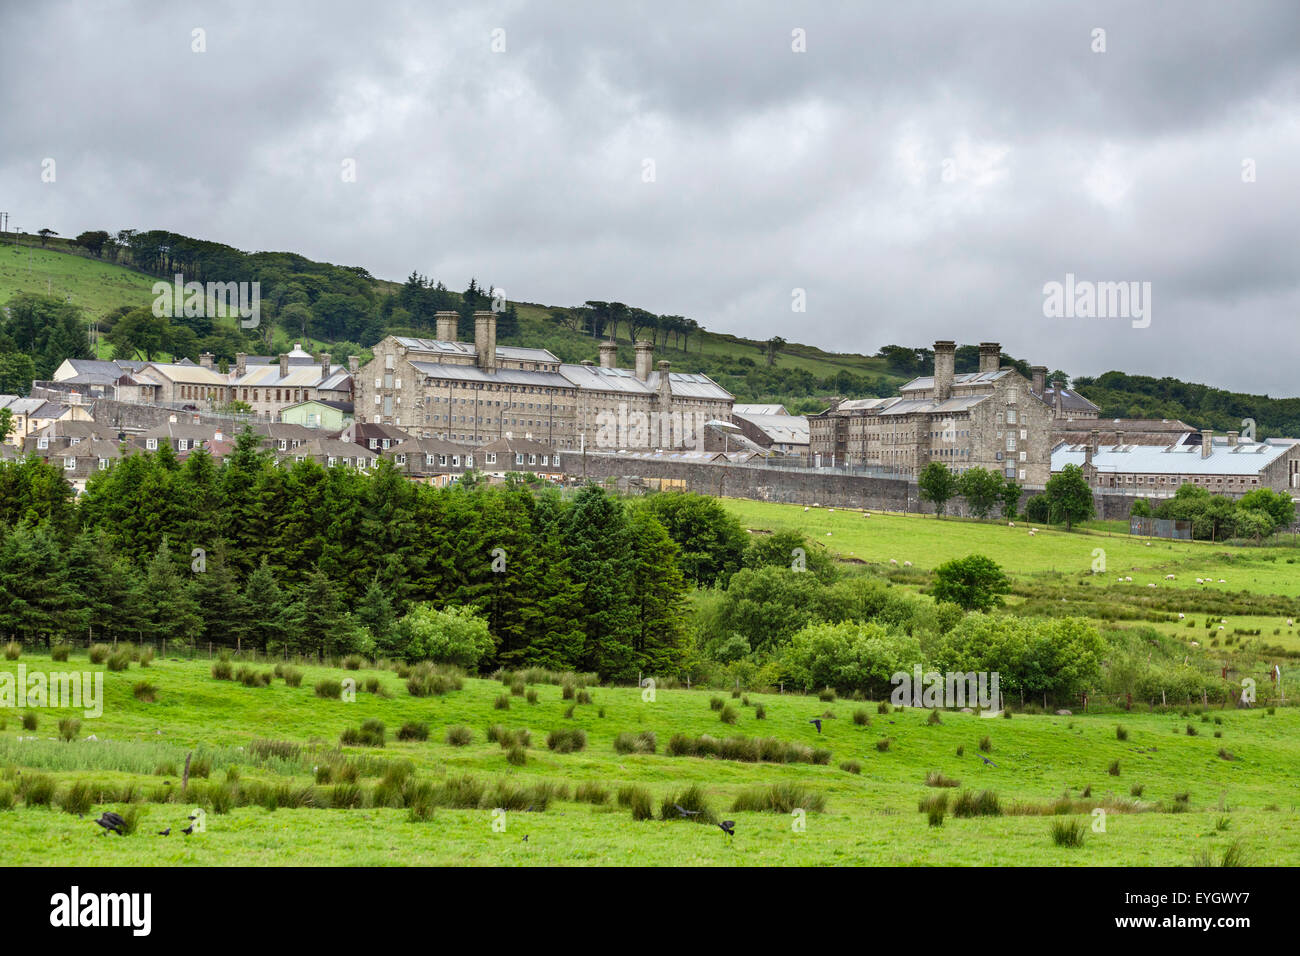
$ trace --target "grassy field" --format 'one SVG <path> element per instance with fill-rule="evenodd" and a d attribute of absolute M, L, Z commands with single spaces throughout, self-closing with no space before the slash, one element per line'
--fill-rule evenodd
<path fill-rule="evenodd" d="M 749 695 L 750 706 L 727 697 L 739 715 L 728 727 L 709 706 L 717 691 L 659 690 L 651 703 L 635 688 L 595 688 L 569 719 L 559 686 L 536 683 L 537 704 L 511 695 L 509 710 L 494 709 L 504 685 L 476 679 L 442 697 L 414 698 L 391 670 L 305 668 L 302 686 L 251 687 L 211 678 L 207 660 L 155 660 L 151 667 L 106 674 L 103 718 L 85 721 L 75 742 L 57 740 L 57 719 L 71 711 L 39 710 L 36 730 L 22 731 L 12 710 L 0 735 L 0 791 L 42 774 L 54 780 L 57 805 L 79 780 L 95 794 L 83 817 L 54 807 L 18 805 L 0 816 L 0 852 L 10 865 L 546 864 L 715 865 L 908 864 L 931 865 L 1191 865 L 1202 851 L 1218 854 L 1238 840 L 1250 863 L 1284 865 L 1300 862 L 1300 712 L 1212 710 L 1203 715 L 1129 713 L 987 719 L 950 711 L 934 726 L 920 709 L 880 713 L 874 704 L 791 695 Z M 332 758 L 340 733 L 372 717 L 385 722 L 389 742 L 382 749 L 342 747 L 342 757 L 383 761 L 360 776 L 364 806 L 351 809 L 244 806 L 206 814 L 206 831 L 185 838 L 179 831 L 213 789 L 292 788 L 326 804 L 334 787 L 314 784 L 313 769 Z M 438 807 L 429 819 L 413 822 L 406 808 L 372 805 L 381 769 L 408 761 L 416 780 L 436 784 L 465 774 L 522 788 L 547 781 L 562 789 L 543 812 L 506 811 L 503 830 L 494 829 L 491 795 L 479 810 Z M 830 750 L 827 764 L 773 764 L 667 755 L 667 743 L 674 733 L 774 737 Z M 636 821 L 611 796 L 622 785 L 642 785 L 659 801 L 692 784 L 702 787 L 715 814 L 736 821 L 734 840 L 714 826 L 681 821 Z M 948 819 L 931 828 L 917 801 L 945 790 L 925 786 L 926 773 L 938 770 L 968 789 L 996 791 L 1003 815 Z M 738 794 L 776 784 L 794 785 L 826 801 L 798 833 L 789 812 L 732 811 Z M 144 815 L 135 835 L 102 837 L 92 819 L 103 809 L 124 810 L 121 788 L 133 783 Z M 1082 848 L 1057 847 L 1050 838 L 1052 803 L 1065 793 L 1075 799 L 1068 815 L 1087 830 Z M 353 703 L 314 696 L 317 679 L 378 678 L 384 695 L 360 692 Z M 525 766 L 513 766 L 485 731 L 494 722 L 532 732 Z M 210 775 L 181 798 L 177 774 L 188 752 L 211 763 Z M 249 747 L 258 737 L 292 741 L 305 748 L 293 759 L 258 759 Z M 587 732 L 586 748 L 565 755 L 546 749 L 548 731 L 571 727 Z M 622 732 L 657 734 L 657 754 L 616 754 L 613 739 Z M 76 653 L 67 665 L 24 654 L 28 670 L 103 670 Z M 394 733 L 406 721 L 427 722 L 431 734 L 426 742 L 397 742 Z M 612 791 L 608 802 L 596 805 L 571 799 L 584 781 Z M 444 742 L 448 726 L 470 727 L 473 741 L 459 748 Z M 1105 832 L 1091 831 L 1091 808 L 1110 805 Z M 132 687 L 142 679 L 155 686 L 155 702 L 137 701 Z M 984 736 L 990 737 L 989 766 L 978 755 Z M 808 719 L 829 713 L 820 736 Z M 860 774 L 839 768 L 847 760 L 860 761 Z M 173 794 L 169 802 L 152 802 L 154 792 Z M 858 709 L 867 711 L 867 726 L 852 719 Z M 1128 729 L 1128 740 L 1117 740 L 1116 723 Z"/>

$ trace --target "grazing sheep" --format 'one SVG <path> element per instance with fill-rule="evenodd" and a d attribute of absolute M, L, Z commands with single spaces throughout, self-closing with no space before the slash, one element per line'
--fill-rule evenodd
<path fill-rule="evenodd" d="M 1226 583 L 1226 580 L 1221 578 L 1222 579 L 1218 579 L 1218 583 Z"/>
<path fill-rule="evenodd" d="M 1167 580 L 1175 580 L 1175 575 L 1173 574 L 1169 574 L 1165 576 L 1166 581 Z"/>
<path fill-rule="evenodd" d="M 1011 521 L 1007 523 L 1009 527 L 1015 527 L 1015 522 Z"/>
<path fill-rule="evenodd" d="M 913 563 L 909 560 L 910 561 L 904 561 L 903 564 L 904 567 L 911 567 Z"/>
<path fill-rule="evenodd" d="M 1185 616 L 1183 613 L 1179 613 L 1178 616 L 1179 620 L 1183 620 Z"/>
<path fill-rule="evenodd" d="M 1126 576 L 1124 581 L 1131 582 L 1133 580 L 1131 576 Z"/>
<path fill-rule="evenodd" d="M 898 562 L 896 559 L 890 559 L 890 564 L 896 566 L 897 566 Z"/>
<path fill-rule="evenodd" d="M 1199 584 L 1203 584 L 1205 579 L 1197 577 L 1199 578 L 1196 578 L 1196 583 Z"/>

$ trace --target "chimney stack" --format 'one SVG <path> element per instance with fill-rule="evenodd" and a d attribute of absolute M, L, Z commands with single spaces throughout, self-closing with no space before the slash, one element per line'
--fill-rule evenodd
<path fill-rule="evenodd" d="M 979 373 L 997 372 L 1001 364 L 1001 354 L 1000 343 L 992 342 L 982 342 L 979 346 Z"/>
<path fill-rule="evenodd" d="M 669 372 L 671 362 L 662 360 L 657 363 L 659 375 L 657 386 L 658 395 L 664 412 L 671 411 L 671 382 Z"/>
<path fill-rule="evenodd" d="M 1235 447 L 1238 445 L 1239 431 L 1231 430 L 1227 432 L 1229 447 Z"/>
<path fill-rule="evenodd" d="M 602 342 L 599 347 L 600 365 L 603 368 L 617 368 L 617 345 L 613 342 Z"/>
<path fill-rule="evenodd" d="M 288 376 L 289 366 L 289 359 L 288 354 L 284 353 L 279 354 L 280 378 L 285 378 Z"/>
<path fill-rule="evenodd" d="M 349 374 L 355 376 L 359 371 L 359 356 L 353 355 L 348 356 L 348 364 Z"/>
<path fill-rule="evenodd" d="M 1032 391 L 1041 397 L 1045 394 L 1047 369 L 1045 366 L 1031 366 L 1032 384 Z"/>
<path fill-rule="evenodd" d="M 1100 431 L 1094 430 L 1089 433 L 1089 438 L 1085 453 L 1085 466 L 1089 466 L 1093 464 L 1094 457 L 1099 453 L 1100 447 Z"/>
<path fill-rule="evenodd" d="M 241 378 L 246 374 L 247 364 L 247 357 L 246 353 L 238 352 L 235 357 L 236 361 L 235 372 L 237 378 Z"/>
<path fill-rule="evenodd" d="M 1201 432 L 1202 450 L 1201 454 L 1203 459 L 1210 457 L 1212 453 L 1213 437 L 1213 433 L 1211 429 L 1203 429 Z"/>
<path fill-rule="evenodd" d="M 934 343 L 934 398 L 938 401 L 944 401 L 951 397 L 954 377 L 956 343 L 950 340 L 939 340 Z"/>
<path fill-rule="evenodd" d="M 475 344 L 477 356 L 477 363 L 480 369 L 487 372 L 494 372 L 497 366 L 496 351 L 496 314 L 491 311 L 476 311 L 474 315 L 475 323 Z"/>
<path fill-rule="evenodd" d="M 320 360 L 322 372 L 321 373 L 323 378 L 329 376 L 331 369 L 331 354 L 327 352 L 322 352 L 320 356 Z"/>
<path fill-rule="evenodd" d="M 645 340 L 638 340 L 635 344 L 635 376 L 639 381 L 646 382 L 650 375 L 653 359 L 653 344 Z"/>
<path fill-rule="evenodd" d="M 438 341 L 455 342 L 457 338 L 457 334 L 459 315 L 454 311 L 439 311 L 435 313 L 436 327 L 436 337 Z"/>
<path fill-rule="evenodd" d="M 1054 398 L 1055 417 L 1058 419 L 1064 419 L 1063 397 L 1064 389 L 1064 382 L 1059 379 L 1055 379 L 1052 383 Z"/>
<path fill-rule="evenodd" d="M 200 367 L 210 370 L 214 368 L 214 363 L 215 357 L 213 353 L 207 352 L 203 352 L 200 356 Z"/>

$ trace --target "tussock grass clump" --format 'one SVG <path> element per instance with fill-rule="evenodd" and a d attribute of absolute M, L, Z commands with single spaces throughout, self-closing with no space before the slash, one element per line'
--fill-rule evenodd
<path fill-rule="evenodd" d="M 925 785 L 930 787 L 947 788 L 955 788 L 960 786 L 960 781 L 946 776 L 938 770 L 934 770 L 927 773 L 925 780 Z"/>
<path fill-rule="evenodd" d="M 665 796 L 661 803 L 659 818 L 664 821 L 685 821 L 712 824 L 717 822 L 717 818 L 712 809 L 702 788 L 694 784 L 684 790 Z"/>
<path fill-rule="evenodd" d="M 1237 759 L 1235 755 L 1229 751 L 1221 747 L 1218 752 L 1218 756 L 1225 761 L 1234 761 Z"/>
<path fill-rule="evenodd" d="M 1244 867 L 1248 865 L 1243 847 L 1239 841 L 1235 841 L 1217 855 L 1212 848 L 1202 849 L 1194 858 L 1195 865 L 1203 867 Z"/>
<path fill-rule="evenodd" d="M 378 676 L 371 675 L 366 677 L 363 682 L 363 689 L 368 693 L 379 696 L 387 696 L 383 690 L 382 684 Z"/>
<path fill-rule="evenodd" d="M 833 702 L 836 698 L 836 692 L 828 686 L 820 691 L 818 695 L 820 701 L 825 702 Z"/>
<path fill-rule="evenodd" d="M 141 681 L 134 684 L 133 689 L 133 696 L 139 701 L 147 703 L 153 703 L 157 701 L 158 689 L 156 686 L 146 681 Z"/>
<path fill-rule="evenodd" d="M 731 808 L 733 812 L 772 812 L 788 814 L 797 809 L 818 813 L 825 811 L 826 800 L 824 795 L 798 784 L 788 783 L 777 783 L 764 787 L 755 787 L 744 790 L 735 799 Z"/>
<path fill-rule="evenodd" d="M 854 726 L 870 726 L 870 720 L 868 711 L 864 708 L 857 708 L 853 714 L 852 718 Z"/>
<path fill-rule="evenodd" d="M 94 803 L 92 790 L 89 784 L 79 781 L 72 784 L 58 801 L 60 808 L 65 812 L 72 814 L 86 814 Z"/>
<path fill-rule="evenodd" d="M 592 695 L 585 689 L 579 689 L 575 696 L 575 703 L 582 705 L 588 705 L 592 704 Z"/>
<path fill-rule="evenodd" d="M 130 653 L 124 650 L 119 650 L 110 654 L 106 659 L 105 664 L 108 670 L 112 672 L 120 672 L 128 669 L 132 660 Z"/>
<path fill-rule="evenodd" d="M 1190 723 L 1186 725 L 1186 736 L 1197 736 L 1198 732 L 1195 726 Z"/>
<path fill-rule="evenodd" d="M 1133 784 L 1130 788 L 1130 795 L 1135 798 L 1141 798 L 1145 789 L 1143 784 Z"/>
<path fill-rule="evenodd" d="M 18 791 L 26 806 L 49 806 L 53 803 L 56 787 L 54 778 L 43 774 L 24 774 L 18 784 Z"/>
<path fill-rule="evenodd" d="M 17 660 L 21 655 L 22 647 L 18 642 L 10 641 L 4 645 L 3 653 L 6 660 Z"/>
<path fill-rule="evenodd" d="M 852 774 L 860 774 L 862 769 L 862 764 L 859 760 L 853 759 L 842 761 L 839 765 L 840 769 Z"/>
<path fill-rule="evenodd" d="M 495 698 L 493 706 L 495 710 L 510 710 L 510 696 L 506 693 Z"/>
<path fill-rule="evenodd" d="M 524 696 L 527 689 L 523 679 L 520 677 L 513 680 L 509 686 L 511 696 Z"/>
<path fill-rule="evenodd" d="M 886 737 L 877 741 L 875 745 L 878 752 L 884 753 L 889 751 L 892 745 L 892 738 Z"/>
<path fill-rule="evenodd" d="M 1000 816 L 1002 812 L 997 794 L 988 790 L 982 790 L 977 792 L 963 791 L 958 795 L 953 804 L 953 815 L 959 818 L 982 816 Z"/>
<path fill-rule="evenodd" d="M 588 803 L 595 805 L 604 805 L 609 802 L 610 792 L 596 782 L 584 781 L 576 787 L 574 797 L 577 802 Z"/>
<path fill-rule="evenodd" d="M 60 719 L 59 724 L 59 735 L 62 740 L 70 742 L 78 736 L 82 722 L 79 719 L 71 717 L 65 717 Z"/>
<path fill-rule="evenodd" d="M 446 743 L 452 746 L 461 747 L 469 745 L 472 742 L 473 734 L 470 728 L 462 725 L 449 727 L 446 733 Z"/>
<path fill-rule="evenodd" d="M 719 718 L 723 723 L 731 725 L 736 723 L 738 719 L 738 713 L 735 707 L 731 704 L 727 704 L 719 711 Z"/>
<path fill-rule="evenodd" d="M 1117 759 L 1112 761 L 1107 770 L 1108 774 L 1112 776 L 1119 776 L 1121 772 L 1120 761 Z"/>
<path fill-rule="evenodd" d="M 340 745 L 380 747 L 385 746 L 385 725 L 379 720 L 372 718 L 363 722 L 360 728 L 349 728 L 344 730 L 340 737 Z"/>
<path fill-rule="evenodd" d="M 539 694 L 535 689 L 529 688 L 526 693 L 525 697 L 528 704 L 535 705 L 539 703 Z"/>
<path fill-rule="evenodd" d="M 759 703 L 755 707 L 755 719 L 761 720 L 765 720 L 767 715 L 765 704 Z"/>
<path fill-rule="evenodd" d="M 829 763 L 830 751 L 825 749 L 815 749 L 803 743 L 782 741 L 776 738 L 758 738 L 732 737 L 721 740 L 708 735 L 693 737 L 680 733 L 674 735 L 669 742 L 666 752 L 671 756 L 709 757 L 746 762 L 794 763 Z"/>
<path fill-rule="evenodd" d="M 949 793 L 942 791 L 934 794 L 928 794 L 921 797 L 918 802 L 918 811 L 922 813 L 928 813 L 937 808 L 946 813 L 949 803 Z"/>
<path fill-rule="evenodd" d="M 113 651 L 112 646 L 105 644 L 93 644 L 88 651 L 88 658 L 91 663 L 98 665 L 104 663 Z"/>
<path fill-rule="evenodd" d="M 54 662 L 67 662 L 72 648 L 66 644 L 56 644 L 51 649 L 51 657 Z"/>
<path fill-rule="evenodd" d="M 986 735 L 980 739 L 978 746 L 980 751 L 985 753 L 989 753 L 992 751 L 993 747 L 990 737 Z"/>
<path fill-rule="evenodd" d="M 286 761 L 296 761 L 300 759 L 301 753 L 301 746 L 293 741 L 259 738 L 253 740 L 248 747 L 248 751 L 255 759 L 262 761 L 275 758 Z"/>
<path fill-rule="evenodd" d="M 437 798 L 437 791 L 433 784 L 427 781 L 409 781 L 405 789 L 404 799 L 408 812 L 408 821 L 413 822 L 426 822 L 434 817 Z"/>
<path fill-rule="evenodd" d="M 138 654 L 138 662 L 142 668 L 146 668 L 150 666 L 156 656 L 154 648 L 150 647 L 146 647 Z"/>
<path fill-rule="evenodd" d="M 24 713 L 21 719 L 21 724 L 24 730 L 29 731 L 36 731 L 38 724 L 38 717 L 36 713 L 28 711 Z"/>
<path fill-rule="evenodd" d="M 654 816 L 652 798 L 649 790 L 642 786 L 636 785 L 629 785 L 620 788 L 617 793 L 617 802 L 620 807 L 630 809 L 632 817 L 636 821 L 652 820 Z"/>
<path fill-rule="evenodd" d="M 656 752 L 657 741 L 655 731 L 644 731 L 636 734 L 626 731 L 618 734 L 614 742 L 614 748 L 616 752 L 621 754 L 638 753 L 652 754 Z"/>
<path fill-rule="evenodd" d="M 724 707 L 726 702 L 725 702 L 724 698 L 717 696 L 711 696 L 709 703 L 710 709 L 713 711 L 721 711 Z"/>
<path fill-rule="evenodd" d="M 351 654 L 344 657 L 343 662 L 343 666 L 346 670 L 357 671 L 361 669 L 363 661 L 359 655 Z"/>
<path fill-rule="evenodd" d="M 933 808 L 926 813 L 929 827 L 942 827 L 944 823 L 946 808 Z"/>
<path fill-rule="evenodd" d="M 403 723 L 397 734 L 398 741 L 426 741 L 429 736 L 429 727 L 427 723 L 416 721 L 408 721 Z"/>
<path fill-rule="evenodd" d="M 16 801 L 14 790 L 9 784 L 0 784 L 0 811 L 13 811 Z"/>
<path fill-rule="evenodd" d="M 1117 740 L 1122 742 L 1128 740 L 1128 730 L 1122 725 L 1117 725 L 1115 730 L 1116 738 Z"/>
<path fill-rule="evenodd" d="M 460 691 L 463 687 L 464 673 L 457 668 L 446 665 L 438 665 L 428 662 L 421 662 L 410 669 L 406 683 L 408 693 L 416 697 L 441 696 L 452 691 Z"/>
<path fill-rule="evenodd" d="M 206 754 L 201 753 L 191 758 L 189 766 L 189 774 L 190 778 L 201 778 L 205 779 L 210 776 L 212 767 L 212 761 L 210 756 Z"/>
<path fill-rule="evenodd" d="M 303 674 L 298 668 L 291 666 L 279 667 L 279 675 L 287 686 L 296 688 L 301 685 Z"/>
<path fill-rule="evenodd" d="M 232 664 L 229 661 L 220 659 L 213 662 L 211 669 L 211 675 L 213 679 L 227 681 L 232 680 L 234 676 L 234 672 Z"/>
<path fill-rule="evenodd" d="M 940 714 L 938 710 L 931 710 L 927 719 L 927 725 L 938 725 L 942 723 Z"/>
<path fill-rule="evenodd" d="M 575 696 L 577 688 L 576 680 L 566 675 L 560 682 L 562 700 L 572 700 Z"/>
<path fill-rule="evenodd" d="M 492 724 L 488 729 L 486 734 L 488 741 L 497 743 L 504 749 L 509 749 L 516 746 L 524 748 L 531 746 L 531 732 L 523 728 L 512 730 L 500 724 Z"/>
<path fill-rule="evenodd" d="M 877 706 L 877 713 L 881 715 L 887 715 L 892 713 L 892 705 L 887 701 L 881 701 Z"/>
<path fill-rule="evenodd" d="M 517 745 L 513 745 L 507 750 L 506 757 L 508 763 L 514 766 L 524 766 L 527 762 L 527 752 L 523 746 Z"/>
<path fill-rule="evenodd" d="M 342 692 L 342 686 L 341 682 L 331 679 L 322 679 L 315 684 L 314 688 L 314 692 L 317 697 L 328 699 L 340 699 Z"/>
<path fill-rule="evenodd" d="M 559 728 L 548 733 L 546 741 L 549 749 L 557 753 L 569 753 L 582 750 L 586 747 L 587 739 L 585 731 L 575 728 Z"/>
<path fill-rule="evenodd" d="M 363 807 L 365 802 L 365 791 L 356 783 L 340 783 L 333 786 L 328 797 L 329 806 L 336 809 L 355 809 Z"/>
<path fill-rule="evenodd" d="M 960 757 L 964 756 L 964 745 L 959 745 L 956 750 L 956 756 Z"/>
<path fill-rule="evenodd" d="M 1081 821 L 1075 820 L 1069 821 L 1057 818 L 1053 821 L 1051 827 L 1051 837 L 1054 844 L 1061 847 L 1076 848 L 1083 846 L 1084 838 L 1084 825 Z"/>

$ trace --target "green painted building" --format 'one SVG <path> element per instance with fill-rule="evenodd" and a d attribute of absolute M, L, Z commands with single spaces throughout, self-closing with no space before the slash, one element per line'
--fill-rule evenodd
<path fill-rule="evenodd" d="M 287 406 L 280 411 L 280 422 L 295 424 L 337 432 L 353 422 L 353 405 L 349 403 L 321 400 L 309 400 Z"/>

